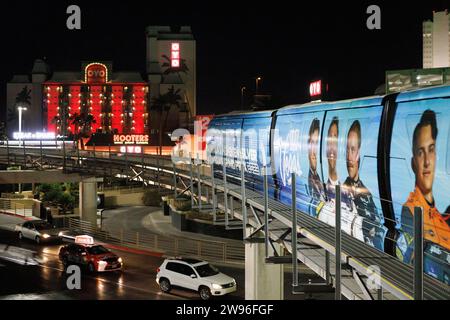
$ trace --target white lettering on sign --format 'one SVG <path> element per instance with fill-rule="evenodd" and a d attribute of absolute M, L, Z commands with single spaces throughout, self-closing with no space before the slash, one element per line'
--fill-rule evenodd
<path fill-rule="evenodd" d="M 108 81 L 108 71 L 106 65 L 97 62 L 93 62 L 93 63 L 88 64 L 85 69 L 85 82 L 90 83 L 104 83 Z"/>
<path fill-rule="evenodd" d="M 301 144 L 301 137 L 300 130 L 296 129 L 291 129 L 288 133 L 286 137 L 282 137 L 277 134 L 276 140 L 276 144 L 279 150 L 278 159 L 280 174 L 283 186 L 291 186 L 291 174 L 295 172 L 298 176 L 302 176 L 303 172 L 301 167 L 300 158 L 299 158 L 302 153 Z"/>
<path fill-rule="evenodd" d="M 322 92 L 321 91 L 322 87 L 322 83 L 321 80 L 320 80 L 310 83 L 309 93 L 310 92 L 310 97 L 320 96 Z"/>
<path fill-rule="evenodd" d="M 88 77 L 102 77 L 102 78 L 106 76 L 106 74 L 104 70 L 89 70 L 88 73 Z"/>
<path fill-rule="evenodd" d="M 114 144 L 147 144 L 149 141 L 149 136 L 147 135 L 115 135 L 114 134 L 113 139 Z"/>
<path fill-rule="evenodd" d="M 29 132 L 14 132 L 13 135 L 13 139 L 18 140 L 23 140 L 27 139 L 34 140 L 53 140 L 57 137 L 56 136 L 54 132 L 33 132 L 35 133 Z"/>
<path fill-rule="evenodd" d="M 180 67 L 180 47 L 179 43 L 172 43 L 171 46 L 171 67 L 176 68 Z"/>
<path fill-rule="evenodd" d="M 120 148 L 120 152 L 123 153 L 142 153 L 142 147 L 140 146 L 121 146 Z"/>

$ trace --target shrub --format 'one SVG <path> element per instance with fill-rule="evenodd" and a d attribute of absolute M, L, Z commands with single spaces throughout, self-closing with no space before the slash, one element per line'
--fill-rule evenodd
<path fill-rule="evenodd" d="M 176 199 L 171 199 L 171 203 L 175 209 L 175 210 L 182 211 L 186 211 L 191 210 L 191 202 L 190 198 L 184 197 L 179 197 Z"/>
<path fill-rule="evenodd" d="M 158 190 L 155 190 L 151 189 L 149 190 L 145 190 L 143 197 L 143 202 L 145 206 L 160 206 L 161 198 L 160 194 L 159 194 Z"/>

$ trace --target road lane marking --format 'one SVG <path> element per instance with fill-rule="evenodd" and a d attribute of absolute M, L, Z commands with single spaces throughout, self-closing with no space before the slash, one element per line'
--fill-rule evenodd
<path fill-rule="evenodd" d="M 132 289 L 134 290 L 152 294 L 157 294 L 161 295 L 165 297 L 172 297 L 173 295 L 163 293 L 158 290 L 159 291 L 154 291 L 148 290 L 141 288 L 135 287 L 130 285 L 126 285 L 122 283 L 109 280 L 97 277 L 87 276 L 88 275 L 83 275 L 83 277 L 89 279 L 99 281 L 103 283 L 113 284 L 114 285 L 128 289 Z M 57 271 L 63 272 L 66 270 L 58 268 L 52 267 L 51 267 L 44 265 L 40 265 L 40 267 Z M 177 298 L 182 298 L 182 297 L 177 296 Z"/>

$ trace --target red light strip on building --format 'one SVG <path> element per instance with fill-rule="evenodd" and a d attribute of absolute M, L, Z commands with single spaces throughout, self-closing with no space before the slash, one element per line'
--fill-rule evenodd
<path fill-rule="evenodd" d="M 123 119 L 122 115 L 123 113 L 122 98 L 123 100 L 123 87 L 119 85 L 117 85 L 112 87 L 112 94 L 114 95 L 111 100 L 112 102 L 112 131 L 113 133 L 115 129 L 117 129 L 117 133 L 123 133 L 123 123 L 121 122 Z"/>
<path fill-rule="evenodd" d="M 131 131 L 136 134 L 140 134 L 144 133 L 144 124 L 145 102 L 145 86 L 134 85 L 133 88 L 133 99 L 134 103 L 132 104 L 133 108 L 133 115 L 132 119 L 133 123 L 132 127 L 135 129 Z"/>
<path fill-rule="evenodd" d="M 58 113 L 59 99 L 59 95 L 58 86 L 56 85 L 50 85 L 48 86 L 47 87 L 47 128 L 48 132 L 59 132 L 59 130 L 57 130 L 57 125 L 55 121 L 54 120 Z"/>
<path fill-rule="evenodd" d="M 96 123 L 92 123 L 91 128 L 92 126 L 92 133 L 95 133 L 97 129 L 101 127 L 101 119 L 102 105 L 104 104 L 100 103 L 103 101 L 102 94 L 102 86 L 91 86 L 91 90 L 90 91 L 91 95 L 90 98 L 91 102 L 90 107 L 90 113 L 93 117 Z"/>
<path fill-rule="evenodd" d="M 79 108 L 80 106 L 80 99 L 81 101 L 80 95 L 81 89 L 80 91 L 81 86 L 70 86 L 70 91 L 69 102 L 68 119 L 68 132 L 77 133 L 78 133 L 79 129 L 77 126 L 73 125 L 71 120 L 70 117 L 75 114 L 80 112 Z"/>

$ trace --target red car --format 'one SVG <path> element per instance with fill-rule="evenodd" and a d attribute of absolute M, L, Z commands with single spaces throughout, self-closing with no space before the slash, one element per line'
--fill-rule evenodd
<path fill-rule="evenodd" d="M 103 245 L 94 244 L 93 241 L 77 241 L 77 238 L 75 243 L 68 244 L 60 249 L 59 256 L 64 265 L 76 264 L 86 267 L 89 272 L 98 272 L 122 270 L 123 262 L 121 258 L 107 249 Z M 84 240 L 87 238 L 83 236 Z"/>

